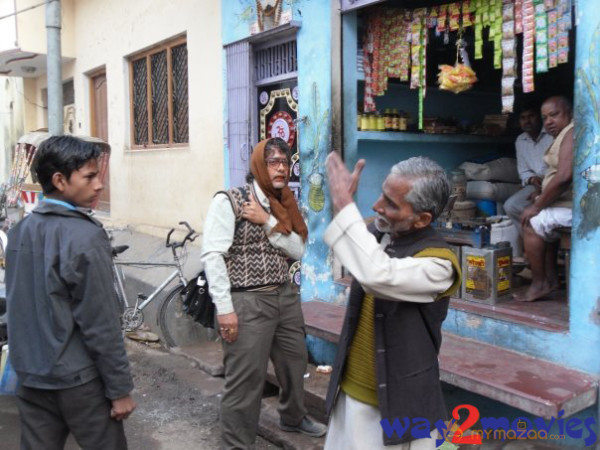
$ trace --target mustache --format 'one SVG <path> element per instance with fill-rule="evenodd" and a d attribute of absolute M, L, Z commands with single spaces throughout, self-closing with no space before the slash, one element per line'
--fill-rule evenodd
<path fill-rule="evenodd" d="M 375 220 L 379 221 L 389 226 L 390 225 L 386 218 L 379 214 L 377 214 Z"/>

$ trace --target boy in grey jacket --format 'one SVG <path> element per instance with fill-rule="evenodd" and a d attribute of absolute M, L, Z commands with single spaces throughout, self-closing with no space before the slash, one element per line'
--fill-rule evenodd
<path fill-rule="evenodd" d="M 88 214 L 103 188 L 99 175 L 100 146 L 71 136 L 49 137 L 39 146 L 34 166 L 45 197 L 39 206 L 9 232 L 6 260 L 6 278 L 10 357 L 20 382 L 17 392 L 21 424 L 21 449 L 62 449 L 70 431 L 83 449 L 127 449 L 122 422 L 137 406 L 130 395 L 133 385 L 119 322 L 119 309 L 113 285 L 110 242 L 101 224 Z"/>

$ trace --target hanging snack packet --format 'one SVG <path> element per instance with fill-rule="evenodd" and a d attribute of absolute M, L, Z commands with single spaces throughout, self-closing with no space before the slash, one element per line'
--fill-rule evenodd
<path fill-rule="evenodd" d="M 474 83 L 478 81 L 475 72 L 469 67 L 464 64 L 457 63 L 453 66 L 447 65 L 440 65 L 439 67 L 440 71 L 438 75 L 438 82 L 441 89 L 448 90 L 457 94 L 471 88 Z"/>

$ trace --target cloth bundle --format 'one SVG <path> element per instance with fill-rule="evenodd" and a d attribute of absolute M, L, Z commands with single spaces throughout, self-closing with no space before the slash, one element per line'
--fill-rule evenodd
<path fill-rule="evenodd" d="M 492 200 L 498 202 L 503 202 L 522 188 L 517 170 L 516 160 L 513 158 L 499 158 L 482 164 L 469 162 L 463 163 L 458 167 L 464 171 L 466 176 L 469 181 L 467 182 L 466 197 L 470 199 L 481 200 Z"/>

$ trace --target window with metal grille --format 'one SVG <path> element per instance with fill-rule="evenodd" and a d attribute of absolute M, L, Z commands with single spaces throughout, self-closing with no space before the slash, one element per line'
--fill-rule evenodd
<path fill-rule="evenodd" d="M 188 96 L 188 68 L 187 45 L 185 38 L 180 38 L 174 41 L 158 46 L 146 52 L 134 56 L 130 61 L 131 87 L 131 113 L 132 147 L 137 148 L 153 147 L 189 143 Z"/>
<path fill-rule="evenodd" d="M 294 40 L 265 48 L 256 50 L 254 55 L 255 71 L 255 80 L 260 84 L 278 81 L 286 78 L 295 77 L 297 72 L 297 52 L 296 41 Z"/>

